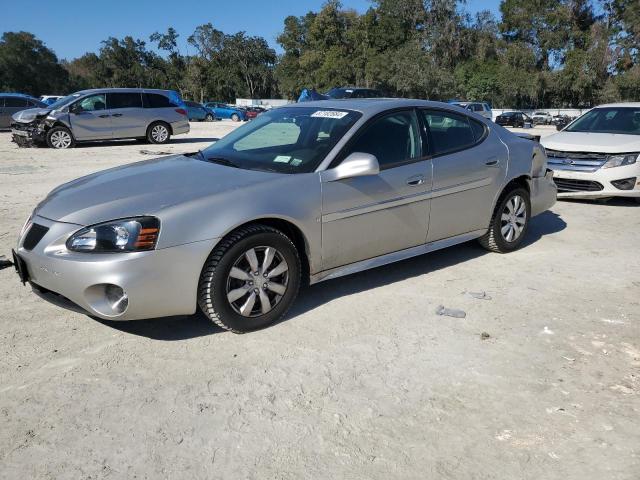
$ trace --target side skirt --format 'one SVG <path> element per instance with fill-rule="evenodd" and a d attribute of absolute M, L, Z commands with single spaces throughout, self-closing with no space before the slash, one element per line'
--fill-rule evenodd
<path fill-rule="evenodd" d="M 486 229 L 482 229 L 455 236 L 383 255 L 317 273 L 310 276 L 310 285 L 323 281 L 337 278 L 392 263 L 424 254 L 445 248 L 479 238 L 486 233 Z"/>

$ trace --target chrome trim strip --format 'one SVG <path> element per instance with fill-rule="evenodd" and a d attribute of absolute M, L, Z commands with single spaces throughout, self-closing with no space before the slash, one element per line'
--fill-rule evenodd
<path fill-rule="evenodd" d="M 350 264 L 317 273 L 310 276 L 310 285 L 323 281 L 337 278 L 373 268 L 385 265 L 431 252 L 476 239 L 484 234 L 487 230 L 483 229 L 470 232 L 410 248 Z"/>
<path fill-rule="evenodd" d="M 326 223 L 342 219 L 365 214 L 370 213 L 384 209 L 388 209 L 408 204 L 431 199 L 431 192 L 417 192 L 417 193 L 384 201 L 351 208 L 332 213 L 326 214 L 322 216 L 322 223 Z"/>
<path fill-rule="evenodd" d="M 441 196 L 445 196 L 463 191 L 479 188 L 490 185 L 492 182 L 492 177 L 486 177 L 478 180 L 474 180 L 458 184 L 437 189 L 432 192 L 432 198 L 436 198 Z"/>

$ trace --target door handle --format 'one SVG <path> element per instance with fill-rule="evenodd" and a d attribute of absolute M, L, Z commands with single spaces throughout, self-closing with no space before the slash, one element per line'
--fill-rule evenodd
<path fill-rule="evenodd" d="M 116 117 L 120 117 L 124 115 L 119 113 L 118 114 L 114 114 L 111 116 Z"/>
<path fill-rule="evenodd" d="M 497 157 L 492 157 L 485 162 L 485 165 L 490 166 L 495 166 L 499 165 L 499 161 Z"/>
<path fill-rule="evenodd" d="M 99 115 L 99 118 L 107 118 L 111 115 L 105 114 L 101 115 Z"/>
<path fill-rule="evenodd" d="M 417 175 L 411 177 L 407 179 L 406 184 L 410 186 L 417 186 L 421 185 L 425 183 L 425 179 L 423 175 Z"/>

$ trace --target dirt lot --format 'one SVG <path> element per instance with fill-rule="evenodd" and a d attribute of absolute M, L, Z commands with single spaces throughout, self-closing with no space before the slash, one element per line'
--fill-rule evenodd
<path fill-rule="evenodd" d="M 246 335 L 223 333 L 201 316 L 123 323 L 103 322 L 45 303 L 20 283 L 11 268 L 0 272 L 0 478 L 100 479 L 104 478 L 275 479 L 369 478 L 374 479 L 640 479 L 640 257 L 638 246 L 640 207 L 623 200 L 606 203 L 562 202 L 532 222 L 527 246 L 509 255 L 488 254 L 473 242 L 361 274 L 320 284 L 305 290 L 286 320 L 269 329 Z M 200 148 L 232 129 L 232 123 L 194 124 L 191 134 L 165 147 L 125 142 L 80 147 L 74 150 L 19 149 L 9 142 L 9 133 L 0 133 L 0 254 L 8 254 L 26 217 L 38 201 L 59 183 L 97 170 L 147 158 L 140 150 L 180 152 Z M 435 315 L 438 305 L 466 310 L 464 319 Z M 463 292 L 485 292 L 492 299 L 477 299 Z"/>

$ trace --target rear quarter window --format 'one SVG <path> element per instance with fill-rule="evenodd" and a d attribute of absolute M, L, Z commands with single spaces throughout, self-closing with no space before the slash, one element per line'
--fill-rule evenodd
<path fill-rule="evenodd" d="M 180 106 L 173 102 L 167 97 L 164 95 L 156 93 L 145 93 L 145 108 L 168 108 Z"/>

